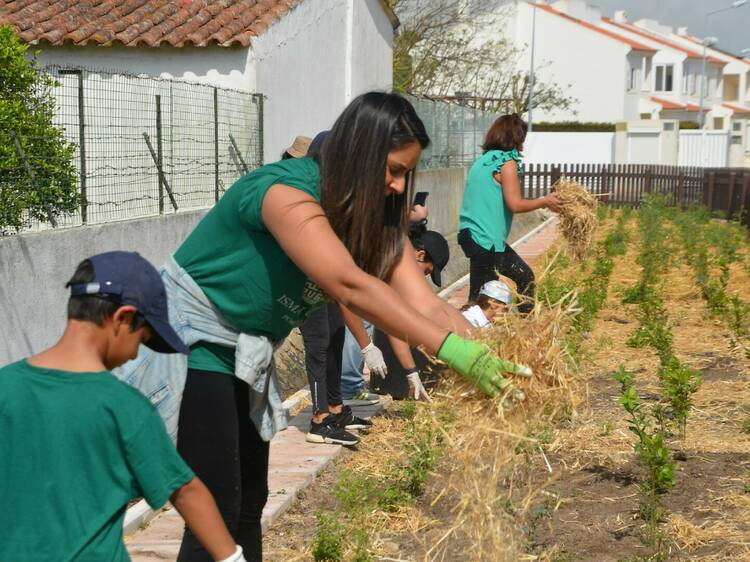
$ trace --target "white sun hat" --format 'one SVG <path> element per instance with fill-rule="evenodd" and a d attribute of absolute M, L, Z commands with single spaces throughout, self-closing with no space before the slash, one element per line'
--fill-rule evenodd
<path fill-rule="evenodd" d="M 480 290 L 480 294 L 502 302 L 507 305 L 510 305 L 512 301 L 512 296 L 509 288 L 507 284 L 500 280 L 493 280 L 484 284 Z"/>

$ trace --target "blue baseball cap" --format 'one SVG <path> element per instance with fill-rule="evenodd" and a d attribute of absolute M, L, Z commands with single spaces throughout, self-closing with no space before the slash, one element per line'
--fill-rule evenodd
<path fill-rule="evenodd" d="M 146 345 L 156 352 L 189 354 L 189 349 L 169 324 L 167 296 L 164 285 L 158 272 L 153 265 L 137 253 L 121 251 L 113 251 L 96 255 L 89 258 L 94 270 L 94 278 L 91 282 L 70 285 L 71 296 L 98 296 L 114 300 L 120 304 L 134 306 L 146 320 L 153 333 Z"/>

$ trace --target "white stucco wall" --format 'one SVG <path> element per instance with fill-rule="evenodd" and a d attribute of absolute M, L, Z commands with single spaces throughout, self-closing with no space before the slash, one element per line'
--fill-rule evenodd
<path fill-rule="evenodd" d="M 330 128 L 346 104 L 356 95 L 370 89 L 387 89 L 392 81 L 391 60 L 392 28 L 377 0 L 307 0 L 293 9 L 252 43 L 253 60 L 256 66 L 257 90 L 265 95 L 264 145 L 266 162 L 275 160 L 297 134 L 313 136 L 322 130 Z"/>
<path fill-rule="evenodd" d="M 609 164 L 614 162 L 614 143 L 615 133 L 611 132 L 533 132 L 528 134 L 524 143 L 523 159 L 525 163 L 534 164 L 576 164 L 580 163 L 593 164 Z"/>
<path fill-rule="evenodd" d="M 536 70 L 538 79 L 554 81 L 566 87 L 565 93 L 579 100 L 575 107 L 578 112 L 575 116 L 569 113 L 550 112 L 534 109 L 534 121 L 558 121 L 567 120 L 615 122 L 623 117 L 626 86 L 626 56 L 630 50 L 628 46 L 559 16 L 537 8 L 536 20 L 535 63 L 540 65 L 549 60 L 550 66 Z M 532 6 L 521 1 L 518 5 L 515 42 L 517 46 L 530 45 Z M 520 63 L 523 69 L 529 68 L 529 54 L 527 50 Z"/>
<path fill-rule="evenodd" d="M 240 47 L 219 47 L 214 45 L 206 47 L 198 47 L 188 46 L 180 48 L 165 46 L 156 48 L 115 46 L 107 47 L 90 45 L 86 46 L 40 47 L 39 60 L 41 65 L 59 65 L 80 66 L 101 70 L 113 70 L 135 74 L 144 74 L 149 76 L 182 79 L 245 91 L 254 91 L 254 70 L 248 59 L 248 49 Z"/>
<path fill-rule="evenodd" d="M 382 8 L 378 0 L 353 0 L 353 8 L 351 75 L 351 97 L 372 90 L 390 90 L 392 86 L 393 44 L 393 27 Z"/>

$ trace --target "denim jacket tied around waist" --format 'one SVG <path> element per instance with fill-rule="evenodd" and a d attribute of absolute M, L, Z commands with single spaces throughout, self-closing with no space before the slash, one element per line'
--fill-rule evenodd
<path fill-rule="evenodd" d="M 167 294 L 170 324 L 185 343 L 189 346 L 201 341 L 235 348 L 235 376 L 248 384 L 250 397 L 250 417 L 263 440 L 270 441 L 275 433 L 287 427 L 287 416 L 282 404 L 273 355 L 274 343 L 265 336 L 242 333 L 223 319 L 194 280 L 171 256 L 160 270 Z M 156 407 L 165 424 L 170 437 L 176 444 L 179 412 L 188 368 L 188 357 L 182 354 L 161 354 L 141 345 L 137 358 L 113 371 L 118 378 L 142 392 Z"/>

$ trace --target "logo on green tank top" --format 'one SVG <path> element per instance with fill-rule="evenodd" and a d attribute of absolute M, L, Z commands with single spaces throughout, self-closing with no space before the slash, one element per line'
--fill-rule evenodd
<path fill-rule="evenodd" d="M 325 301 L 325 295 L 318 285 L 311 280 L 308 279 L 303 290 L 302 298 L 305 303 L 312 306 L 317 305 Z"/>

